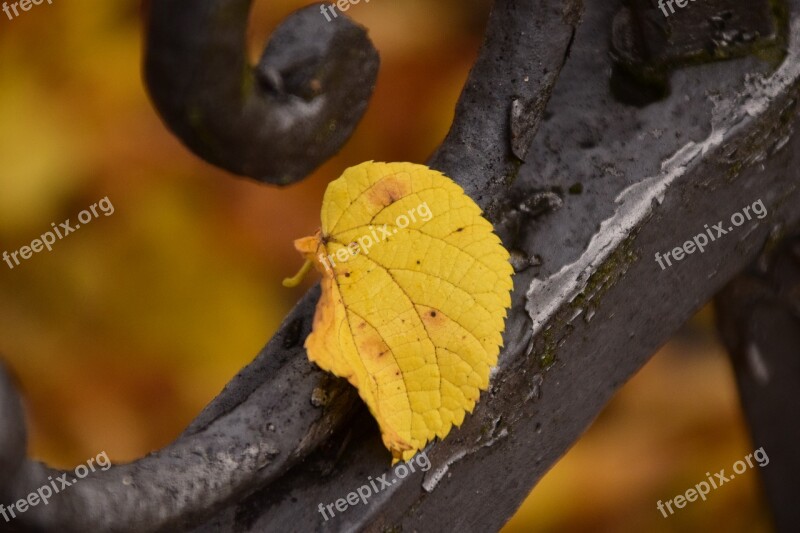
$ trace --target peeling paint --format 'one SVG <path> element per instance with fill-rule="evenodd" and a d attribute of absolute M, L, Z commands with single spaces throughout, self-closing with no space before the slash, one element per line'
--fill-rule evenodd
<path fill-rule="evenodd" d="M 767 78 L 760 76 L 747 76 L 744 91 L 732 99 L 719 99 L 709 96 L 713 105 L 712 130 L 706 139 L 698 143 L 690 141 L 662 163 L 660 174 L 645 179 L 628 187 L 617 196 L 614 203 L 619 206 L 613 215 L 604 221 L 581 256 L 545 280 L 533 279 L 526 293 L 526 309 L 531 319 L 533 336 L 536 336 L 564 303 L 573 301 L 586 287 L 591 276 L 611 255 L 630 234 L 633 229 L 637 227 L 651 214 L 653 205 L 662 203 L 666 193 L 673 182 L 684 175 L 694 159 L 720 146 L 728 135 L 733 133 L 737 126 L 749 117 L 754 118 L 766 112 L 771 101 L 786 90 L 800 75 L 800 43 L 794 42 L 788 51 L 786 59 L 778 70 Z M 800 20 L 792 23 L 792 35 L 800 30 Z M 766 155 L 759 153 L 754 156 L 753 162 Z"/>
<path fill-rule="evenodd" d="M 423 481 L 422 485 L 425 491 L 429 493 L 433 492 L 439 483 L 449 471 L 450 466 L 459 461 L 465 457 L 474 453 L 485 447 L 491 447 L 497 442 L 507 437 L 509 435 L 507 428 L 503 428 L 496 436 L 481 445 L 465 450 L 460 450 L 452 455 L 441 465 L 434 469 L 427 472 Z"/>

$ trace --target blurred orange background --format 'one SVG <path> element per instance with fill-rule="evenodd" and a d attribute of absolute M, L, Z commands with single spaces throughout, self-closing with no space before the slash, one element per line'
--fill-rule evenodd
<path fill-rule="evenodd" d="M 448 131 L 456 101 L 480 43 L 490 1 L 377 1 L 355 5 L 347 13 L 367 27 L 383 61 L 375 95 L 362 123 L 343 151 L 302 183 L 282 190 L 234 177 L 195 158 L 164 128 L 149 102 L 141 81 L 141 10 L 137 1 L 72 0 L 37 6 L 12 21 L 0 13 L 0 250 L 15 250 L 107 195 L 116 213 L 98 219 L 12 270 L 0 262 L 0 352 L 18 377 L 28 406 L 31 456 L 58 467 L 72 467 L 105 450 L 114 461 L 130 461 L 169 443 L 260 349 L 313 278 L 295 290 L 283 289 L 279 280 L 295 272 L 302 261 L 291 246 L 293 238 L 311 234 L 318 225 L 323 188 L 346 167 L 367 160 L 424 162 Z M 706 308 L 618 394 L 590 430 L 542 481 L 504 531 L 770 531 L 756 469 L 665 519 L 656 509 L 656 501 L 670 499 L 759 447 L 748 440 L 728 360 L 713 333 L 711 310 Z M 257 58 L 266 37 L 283 18 L 304 2 L 257 2 L 251 23 L 252 58 Z"/>

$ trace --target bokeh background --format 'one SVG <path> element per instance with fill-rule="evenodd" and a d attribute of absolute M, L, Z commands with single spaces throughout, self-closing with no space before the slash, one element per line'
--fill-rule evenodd
<path fill-rule="evenodd" d="M 27 402 L 31 455 L 59 467 L 72 467 L 105 450 L 114 461 L 130 461 L 169 443 L 260 349 L 295 301 L 313 281 L 290 291 L 279 284 L 301 265 L 291 240 L 316 231 L 323 188 L 346 167 L 368 159 L 423 162 L 446 134 L 459 92 L 479 48 L 489 0 L 377 1 L 356 5 L 347 13 L 367 27 L 382 57 L 382 67 L 373 101 L 360 127 L 341 153 L 300 184 L 282 190 L 233 177 L 196 159 L 165 129 L 149 103 L 141 79 L 141 8 L 138 1 L 59 0 L 35 7 L 11 22 L 0 12 L 0 250 L 18 250 L 45 231 L 108 195 L 116 210 L 113 216 L 99 218 L 13 270 L 0 262 L 0 353 L 16 373 Z M 756 468 L 666 520 L 655 508 L 656 501 L 670 499 L 759 447 L 749 441 L 727 358 L 714 334 L 712 310 L 703 309 L 615 398 L 588 432 L 535 489 L 505 531 L 770 531 Z M 257 58 L 267 34 L 302 1 L 257 2 L 250 27 L 253 59 Z"/>

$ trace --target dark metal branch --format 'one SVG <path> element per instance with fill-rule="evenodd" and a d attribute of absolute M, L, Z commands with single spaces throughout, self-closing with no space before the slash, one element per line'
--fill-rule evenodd
<path fill-rule="evenodd" d="M 343 16 L 327 21 L 316 4 L 295 12 L 274 32 L 257 67 L 251 67 L 247 61 L 246 30 L 252 0 L 157 0 L 146 3 L 147 28 L 144 73 L 151 98 L 167 126 L 198 156 L 231 172 L 273 184 L 284 185 L 300 180 L 338 151 L 351 134 L 362 117 L 372 93 L 379 66 L 379 57 L 364 29 Z"/>
<path fill-rule="evenodd" d="M 515 0 L 499 0 L 493 5 L 485 41 L 477 61 L 471 72 L 456 108 L 454 122 L 444 142 L 430 160 L 430 166 L 440 170 L 463 185 L 466 192 L 494 218 L 498 199 L 514 180 L 538 129 L 554 86 L 570 51 L 570 46 L 583 9 L 583 0 Z"/>
<path fill-rule="evenodd" d="M 302 347 L 318 292 L 309 293 L 298 305 L 256 361 L 242 371 L 176 443 L 157 454 L 80 482 L 59 506 L 29 511 L 22 519 L 33 527 L 68 524 L 66 529 L 116 530 L 180 527 L 201 523 L 206 531 L 383 530 L 497 529 L 543 474 L 577 439 L 613 394 L 692 313 L 757 255 L 772 225 L 798 223 L 800 149 L 796 105 L 800 97 L 800 23 L 793 19 L 790 57 L 776 73 L 750 62 L 703 66 L 673 75 L 676 97 L 640 112 L 613 100 L 608 93 L 608 36 L 617 6 L 613 3 L 591 3 L 573 40 L 576 2 L 563 0 L 555 10 L 543 0 L 498 0 L 489 24 L 489 35 L 458 108 L 457 123 L 431 164 L 456 178 L 486 209 L 504 205 L 498 228 L 506 244 L 525 257 L 541 256 L 541 266 L 518 272 L 500 363 L 490 388 L 461 428 L 428 450 L 433 469 L 406 477 L 370 501 L 324 523 L 316 504 L 332 502 L 388 470 L 389 457 L 374 426 L 362 421 L 336 433 L 351 412 L 352 390 L 324 384 L 328 378 L 307 362 Z M 770 216 L 663 272 L 652 258 L 656 251 L 670 250 L 707 224 L 722 219 L 761 196 Z M 577 182 L 585 193 L 562 198 L 563 208 L 535 216 L 526 202 L 540 190 L 563 190 Z M 41 481 L 42 467 L 29 462 L 11 485 L 13 494 L 24 494 Z M 570 53 L 559 80 L 534 81 L 548 64 L 556 71 Z M 506 187 L 520 156 L 528 158 L 510 192 Z M 527 154 L 526 137 L 540 128 Z M 554 34 L 530 40 L 542 27 Z M 550 16 L 539 19 L 537 9 L 549 10 Z M 524 90 L 529 82 L 540 83 L 539 89 Z M 548 118 L 541 113 L 549 93 Z M 562 48 L 549 53 L 550 39 Z M 203 521 L 207 511 L 217 511 L 211 520 Z M 800 0 L 791 0 L 796 14 Z"/>
<path fill-rule="evenodd" d="M 719 329 L 730 352 L 737 378 L 742 402 L 751 429 L 754 449 L 763 448 L 771 463 L 758 470 L 765 486 L 767 498 L 778 531 L 795 531 L 800 523 L 800 482 L 800 456 L 797 452 L 797 444 L 800 440 L 800 424 L 797 419 L 800 408 L 800 236 L 795 235 L 778 243 L 776 237 L 759 261 L 747 272 L 731 282 L 716 300 Z"/>
<path fill-rule="evenodd" d="M 31 508 L 13 522 L 49 531 L 80 532 L 89 530 L 101 532 L 174 530 L 195 523 L 212 514 L 227 502 L 242 498 L 260 486 L 276 479 L 327 438 L 336 426 L 346 419 L 353 406 L 355 396 L 344 381 L 336 380 L 310 367 L 301 344 L 310 329 L 310 317 L 319 294 L 316 288 L 300 301 L 276 335 L 258 356 L 195 421 L 179 439 L 166 448 L 127 465 L 115 465 L 106 471 L 99 470 L 53 497 L 48 505 Z M 58 471 L 33 461 L 24 461 L 24 423 L 15 393 L 0 365 L 0 420 L 8 431 L 0 436 L 0 463 L 4 466 L 0 480 L 0 503 L 14 502 L 65 473 L 74 478 L 72 471 Z M 0 516 L 0 531 L 5 522 Z"/>
<path fill-rule="evenodd" d="M 617 389 L 706 301 L 758 254 L 773 225 L 798 223 L 800 142 L 796 104 L 800 95 L 800 47 L 796 43 L 777 72 L 751 61 L 707 65 L 673 74 L 675 97 L 640 112 L 609 97 L 608 34 L 618 5 L 594 2 L 588 8 L 548 107 L 549 120 L 544 120 L 512 192 L 499 201 L 513 200 L 502 219 L 520 218 L 516 232 L 499 227 L 522 256 L 540 255 L 542 266 L 518 272 L 501 360 L 490 389 L 461 428 L 428 449 L 432 470 L 406 477 L 379 494 L 325 521 L 316 506 L 335 502 L 373 478 L 392 474 L 374 427 L 356 425 L 342 455 L 318 452 L 274 484 L 226 509 L 198 531 L 277 531 L 496 530 L 510 516 L 532 487 L 590 424 Z M 763 200 L 770 216 L 747 226 L 663 271 L 654 259 L 655 253 L 669 251 L 711 225 L 759 199 Z M 517 206 L 540 190 L 566 189 L 577 182 L 584 193 L 564 197 L 562 209 L 535 217 Z M 792 20 L 792 42 L 797 43 L 800 21 Z"/>
<path fill-rule="evenodd" d="M 0 360 L 0 424 L 2 424 L 2 431 L 0 431 L 0 472 L 4 478 L 14 478 L 25 460 L 27 441 L 27 433 L 21 400 L 14 387 L 11 376 L 2 360 Z M 0 503 L 11 500 L 15 494 L 10 493 L 7 486 L 0 483 Z"/>
<path fill-rule="evenodd" d="M 81 481 L 74 489 L 43 510 L 33 509 L 23 519 L 41 528 L 58 524 L 63 531 L 78 531 L 88 524 L 97 531 L 152 530 L 195 523 L 218 508 L 274 480 L 344 422 L 356 397 L 351 389 L 338 382 L 331 390 L 331 379 L 308 363 L 301 344 L 309 329 L 317 294 L 316 289 L 301 301 L 257 359 L 240 373 L 174 444 L 161 451 L 129 465 L 115 466 L 109 471 Z M 539 25 L 552 16 L 541 0 L 522 2 L 519 9 L 512 9 L 513 2 L 501 0 L 492 12 L 487 42 L 458 107 L 465 109 L 476 85 L 489 91 L 479 97 L 488 109 L 508 109 L 481 126 L 496 141 L 490 150 L 494 163 L 502 159 L 504 168 L 515 165 L 511 151 L 511 128 L 521 131 L 521 123 L 538 124 L 549 94 L 566 55 L 574 27 L 563 24 L 560 13 L 551 29 L 559 36 L 562 47 L 553 54 L 550 43 L 541 37 L 504 44 L 504 53 L 512 53 L 521 63 L 504 62 L 494 43 L 508 40 L 500 37 L 534 22 Z M 465 187 L 480 188 L 481 180 L 489 180 L 494 167 L 491 161 L 461 169 L 448 165 L 447 160 L 460 151 L 466 157 L 472 150 L 451 134 L 439 156 L 442 167 Z M 150 13 L 150 34 L 166 40 L 170 34 L 193 35 L 182 26 L 168 29 L 163 20 L 180 20 L 188 15 L 176 12 L 177 2 L 162 2 L 168 13 Z M 25 494 L 55 472 L 29 461 L 11 487 L 15 494 Z M 499 71 L 485 72 L 488 68 L 505 70 L 501 77 L 511 80 L 499 92 L 478 81 L 484 76 L 502 75 Z M 174 96 L 188 89 L 181 85 L 162 88 L 164 97 L 186 112 L 185 102 Z M 312 405 L 314 390 L 331 400 L 338 397 L 337 408 L 319 409 Z M 175 59 L 161 57 L 150 36 L 148 66 L 157 60 L 164 69 Z M 541 81 L 538 68 L 547 64 L 551 74 Z M 567 0 L 563 11 L 569 13 L 579 2 Z M 280 159 L 290 164 L 298 160 L 287 154 Z M 517 15 L 530 18 L 526 24 L 514 20 Z M 159 20 L 163 27 L 154 31 L 152 25 Z M 120 509 L 114 513 L 101 513 L 106 508 Z M 512 104 L 517 105 L 513 120 L 510 111 Z M 523 135 L 532 137 L 535 125 Z M 179 121 L 174 127 L 185 127 L 187 123 Z M 520 102 L 540 102 L 520 107 Z M 215 56 L 215 49 L 209 48 L 206 53 Z M 205 83 L 197 83 L 197 90 L 201 90 Z M 273 423 L 269 413 L 276 413 Z"/>

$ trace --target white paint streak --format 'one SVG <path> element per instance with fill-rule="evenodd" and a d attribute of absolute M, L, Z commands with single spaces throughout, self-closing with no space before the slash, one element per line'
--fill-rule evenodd
<path fill-rule="evenodd" d="M 746 350 L 746 357 L 748 364 L 749 370 L 758 385 L 763 386 L 767 385 L 770 380 L 770 372 L 765 360 L 760 350 L 757 345 L 750 343 Z"/>
<path fill-rule="evenodd" d="M 654 202 L 660 205 L 670 185 L 684 174 L 690 164 L 696 157 L 720 146 L 730 132 L 747 117 L 755 118 L 767 111 L 772 100 L 786 90 L 800 75 L 800 43 L 794 42 L 788 51 L 787 56 L 781 67 L 771 77 L 751 76 L 747 78 L 744 92 L 731 100 L 719 100 L 709 97 L 714 105 L 712 116 L 712 131 L 706 139 L 699 143 L 689 142 L 662 163 L 660 174 L 645 179 L 628 187 L 615 200 L 618 208 L 612 216 L 604 221 L 584 252 L 575 262 L 566 265 L 558 272 L 544 280 L 534 279 L 528 287 L 526 309 L 531 317 L 533 336 L 537 335 L 546 323 L 564 302 L 573 300 L 585 288 L 589 278 L 630 233 L 646 219 Z M 791 35 L 797 35 L 800 31 L 800 19 L 793 21 Z"/>
<path fill-rule="evenodd" d="M 425 491 L 431 493 L 448 472 L 451 465 L 484 447 L 490 447 L 503 438 L 507 437 L 508 433 L 508 429 L 504 428 L 495 437 L 483 444 L 472 448 L 468 450 L 459 450 L 448 458 L 445 463 L 435 469 L 428 472 L 425 477 L 422 484 Z"/>

